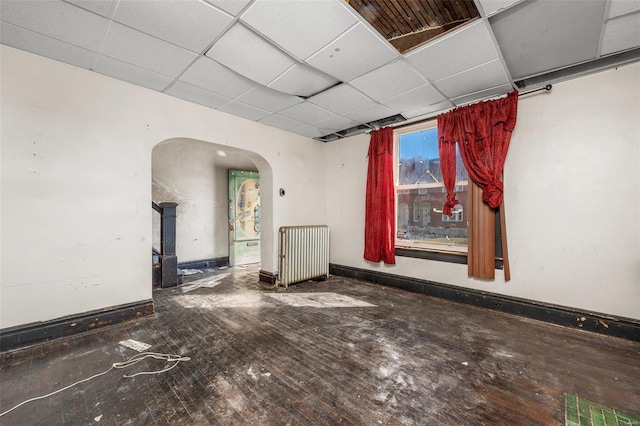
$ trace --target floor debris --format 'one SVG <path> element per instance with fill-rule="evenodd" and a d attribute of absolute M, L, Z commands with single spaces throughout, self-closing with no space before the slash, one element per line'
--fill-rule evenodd
<path fill-rule="evenodd" d="M 131 339 L 127 339 L 129 340 L 121 341 L 119 343 L 120 345 L 137 351 L 141 352 L 145 351 L 151 347 L 151 345 Z"/>

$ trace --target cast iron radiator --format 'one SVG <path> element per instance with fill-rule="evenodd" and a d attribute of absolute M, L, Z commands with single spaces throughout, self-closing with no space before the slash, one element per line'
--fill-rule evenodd
<path fill-rule="evenodd" d="M 280 284 L 286 287 L 290 284 L 321 277 L 327 280 L 329 273 L 329 228 L 325 224 L 315 226 L 284 226 L 279 228 L 279 274 L 276 283 L 276 289 Z"/>

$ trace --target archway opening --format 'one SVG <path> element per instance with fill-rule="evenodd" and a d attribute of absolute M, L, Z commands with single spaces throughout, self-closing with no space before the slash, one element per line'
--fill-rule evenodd
<path fill-rule="evenodd" d="M 173 261 L 177 266 L 176 285 L 183 281 L 183 273 L 228 266 L 234 262 L 233 242 L 236 222 L 230 219 L 230 208 L 237 205 L 238 201 L 231 201 L 230 171 L 241 171 L 254 176 L 254 181 L 260 181 L 259 208 L 251 211 L 258 214 L 259 227 L 255 222 L 251 241 L 242 241 L 250 248 L 254 244 L 254 256 L 245 258 L 252 262 L 267 262 L 267 271 L 273 258 L 272 203 L 272 175 L 270 166 L 261 156 L 249 151 L 210 142 L 185 138 L 173 138 L 157 144 L 152 151 L 152 173 L 151 192 L 154 209 L 152 217 L 154 269 L 154 285 L 166 287 L 171 285 L 172 277 L 165 279 L 164 262 L 170 269 Z M 168 229 L 162 217 L 163 206 L 171 207 L 172 202 L 175 206 L 175 259 L 165 256 L 162 233 Z"/>

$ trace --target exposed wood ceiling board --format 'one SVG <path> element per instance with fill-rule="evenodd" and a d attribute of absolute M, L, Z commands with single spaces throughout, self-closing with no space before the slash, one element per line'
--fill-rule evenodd
<path fill-rule="evenodd" d="M 180 78 L 180 80 L 192 85 L 223 95 L 230 98 L 234 98 L 246 92 L 250 89 L 255 86 L 255 83 L 239 75 L 213 60 L 207 57 L 199 57 L 184 73 Z"/>
<path fill-rule="evenodd" d="M 0 5 L 0 17 L 3 21 L 64 42 L 93 51 L 98 51 L 108 25 L 108 20 L 71 4 L 63 2 L 44 1 L 1 0 Z"/>
<path fill-rule="evenodd" d="M 144 69 L 128 63 L 100 55 L 93 66 L 93 70 L 101 74 L 105 75 L 125 81 L 154 90 L 163 91 L 173 80 L 172 78 Z"/>
<path fill-rule="evenodd" d="M 547 71 L 594 59 L 597 52 L 605 4 L 605 0 L 583 1 L 556 0 L 546 1 L 522 2 L 496 15 L 489 19 L 494 34 L 511 74 L 516 80 Z"/>
<path fill-rule="evenodd" d="M 397 58 L 398 54 L 389 45 L 361 23 L 359 23 L 307 60 L 309 64 L 344 82 L 346 82 L 375 69 Z"/>
<path fill-rule="evenodd" d="M 295 64 L 294 60 L 241 24 L 237 23 L 218 40 L 206 54 L 208 56 L 251 80 L 266 86 L 278 76 Z M 237 48 L 242 45 L 242 49 Z"/>
<path fill-rule="evenodd" d="M 180 98 L 192 102 L 213 108 L 217 108 L 231 100 L 228 98 L 186 83 L 177 80 L 170 88 L 165 91 L 166 94 Z"/>
<path fill-rule="evenodd" d="M 391 0 L 350 0 L 350 5 L 385 38 L 393 44 L 400 52 L 404 52 L 437 36 L 446 30 L 456 26 L 480 15 L 472 0 L 411 0 L 407 1 Z"/>
<path fill-rule="evenodd" d="M 69 44 L 5 22 L 0 22 L 0 39 L 5 45 L 46 57 L 79 67 L 87 69 L 91 68 L 98 55 L 98 53 Z"/>
<path fill-rule="evenodd" d="M 305 60 L 358 22 L 357 18 L 342 1 L 325 1 L 258 0 L 241 16 L 241 20 L 296 57 L 301 60 Z"/>
<path fill-rule="evenodd" d="M 613 19 L 607 20 L 604 31 L 601 52 L 602 55 L 607 55 L 613 53 L 638 47 L 640 46 L 640 11 L 635 13 L 627 14 Z"/>
<path fill-rule="evenodd" d="M 204 49 L 228 27 L 233 20 L 233 17 L 207 3 L 196 0 L 165 1 L 120 1 L 113 16 L 114 20 L 148 34 L 197 53 L 202 53 Z"/>
<path fill-rule="evenodd" d="M 197 58 L 197 54 L 146 34 L 112 21 L 100 51 L 104 55 L 162 74 L 172 77 L 176 77 L 184 71 L 190 63 Z"/>

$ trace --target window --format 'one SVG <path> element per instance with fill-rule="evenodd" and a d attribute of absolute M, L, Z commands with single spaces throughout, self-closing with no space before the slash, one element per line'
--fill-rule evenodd
<path fill-rule="evenodd" d="M 442 214 L 442 208 L 446 198 L 440 165 L 436 121 L 430 122 L 395 130 L 397 163 L 396 174 L 396 197 L 398 217 L 396 247 L 406 249 L 466 253 L 468 240 L 467 223 L 464 216 L 468 198 L 468 175 L 459 154 L 457 158 L 456 194 L 459 201 L 451 218 Z"/>

